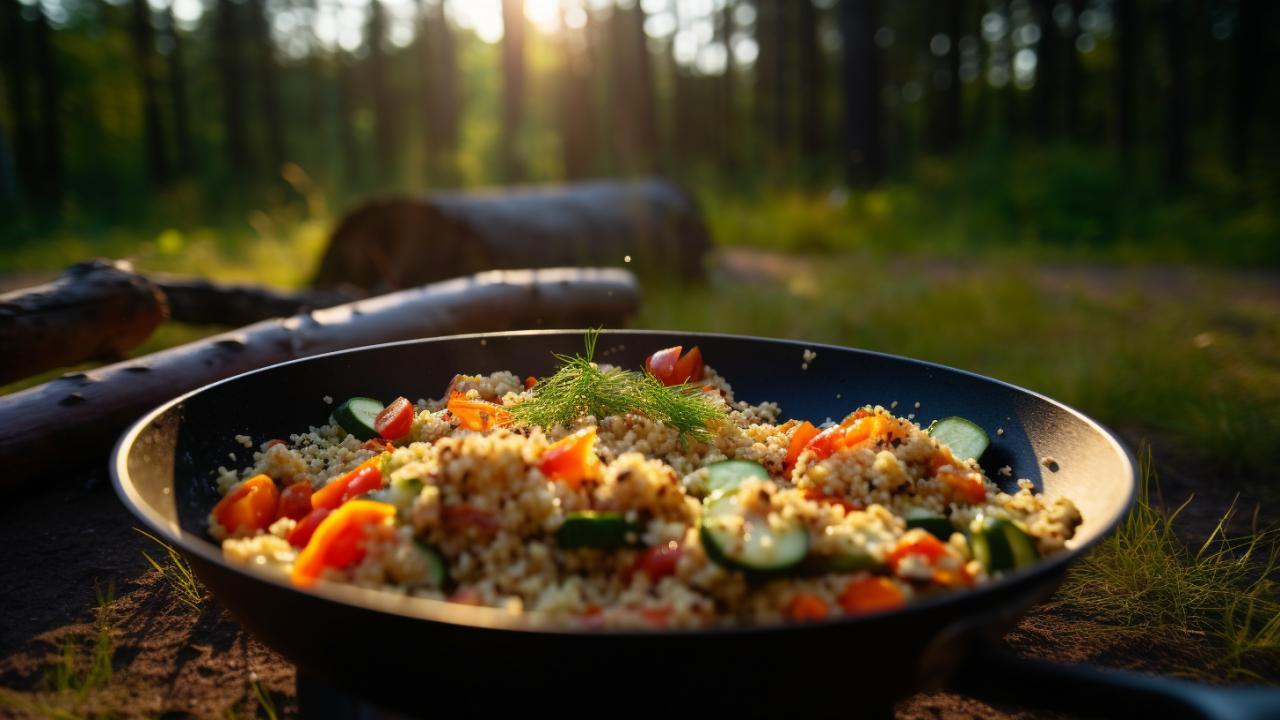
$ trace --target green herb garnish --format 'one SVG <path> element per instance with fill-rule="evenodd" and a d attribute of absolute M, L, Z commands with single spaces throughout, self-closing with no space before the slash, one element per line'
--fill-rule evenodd
<path fill-rule="evenodd" d="M 592 363 L 599 332 L 592 329 L 585 337 L 585 354 L 571 356 L 559 354 L 553 356 L 563 364 L 554 375 L 538 380 L 532 389 L 534 397 L 506 409 L 517 423 L 544 427 L 569 426 L 580 417 L 590 415 L 599 419 L 628 412 L 640 414 L 676 429 L 683 441 L 687 436 L 708 443 L 713 437 L 709 429 L 727 421 L 726 409 L 692 384 L 667 387 L 650 373 L 615 368 L 602 371 Z"/>

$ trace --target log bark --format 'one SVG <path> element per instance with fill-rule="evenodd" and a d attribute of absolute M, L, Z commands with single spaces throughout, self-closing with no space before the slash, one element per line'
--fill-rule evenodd
<path fill-rule="evenodd" d="M 364 298 L 367 294 L 357 289 L 344 287 L 323 290 L 288 292 L 265 286 L 214 282 L 204 279 L 155 274 L 147 276 L 167 297 L 171 319 L 184 323 L 241 326 L 271 318 L 285 317 L 310 310 L 326 308 Z"/>
<path fill-rule="evenodd" d="M 313 284 L 321 289 L 345 283 L 367 289 L 396 289 L 493 268 L 538 267 L 581 265 L 615 266 L 685 279 L 702 277 L 704 255 L 710 248 L 710 240 L 692 199 L 678 187 L 660 180 L 640 181 L 604 181 L 532 188 L 500 193 L 439 193 L 424 197 L 373 201 L 349 213 L 334 233 Z"/>
<path fill-rule="evenodd" d="M 68 374 L 49 383 L 0 398 L 0 465 L 7 469 L 0 477 L 0 494 L 11 492 L 33 477 L 52 477 L 52 472 L 82 463 L 103 461 L 101 454 L 125 427 L 147 410 L 179 394 L 223 378 L 279 362 L 364 345 L 445 334 L 525 328 L 616 324 L 639 307 L 639 287 L 631 273 L 616 269 L 553 268 L 538 270 L 491 271 L 286 318 L 270 320 L 149 355 L 82 373 Z"/>
<path fill-rule="evenodd" d="M 168 315 L 167 299 L 156 286 L 145 277 L 134 272 L 127 262 L 94 260 L 70 266 L 58 279 L 46 284 L 0 295 L 0 347 L 12 349 L 0 355 L 0 385 L 52 369 L 92 360 L 117 359 L 144 341 Z"/>

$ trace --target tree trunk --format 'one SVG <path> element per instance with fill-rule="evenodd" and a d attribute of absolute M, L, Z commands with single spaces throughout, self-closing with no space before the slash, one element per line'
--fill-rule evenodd
<path fill-rule="evenodd" d="M 872 187 L 885 177 L 885 164 L 880 107 L 880 61 L 874 39 L 878 25 L 877 0 L 840 0 L 840 24 L 843 41 L 843 84 L 845 167 L 846 183 L 856 187 Z"/>
<path fill-rule="evenodd" d="M 811 166 L 821 160 L 825 146 L 823 95 L 826 89 L 824 65 L 819 44 L 817 10 L 811 0 L 803 0 L 797 4 L 797 18 L 799 65 L 799 141 L 801 157 Z"/>
<path fill-rule="evenodd" d="M 524 87 L 525 83 L 524 54 L 524 21 L 523 0 L 502 0 L 502 10 L 504 33 L 502 42 L 503 78 L 501 133 L 501 146 L 504 180 L 510 184 L 524 179 L 525 172 L 521 149 L 520 132 L 524 111 Z"/>
<path fill-rule="evenodd" d="M 215 282 L 201 278 L 190 278 L 157 274 L 152 274 L 145 277 L 163 293 L 168 302 L 170 319 L 182 323 L 234 326 L 244 325 L 270 318 L 291 316 L 305 311 L 330 307 L 364 298 L 368 293 L 347 287 L 323 290 L 284 291 L 266 286 Z"/>
<path fill-rule="evenodd" d="M 216 0 L 217 14 L 215 21 L 215 56 L 222 96 L 227 163 L 232 174 L 241 178 L 247 178 L 251 172 L 244 92 L 244 75 L 241 54 L 241 36 L 237 5 L 233 0 Z"/>
<path fill-rule="evenodd" d="M 1189 171 L 1188 128 L 1189 104 L 1189 81 L 1186 12 L 1184 0 L 1164 0 L 1163 14 L 1166 58 L 1170 71 L 1170 81 L 1166 98 L 1164 136 L 1164 174 L 1167 189 L 1175 191 L 1183 189 L 1187 182 Z"/>
<path fill-rule="evenodd" d="M 639 158 L 640 168 L 647 172 L 658 170 L 661 147 L 658 126 L 657 103 L 645 29 L 646 16 L 641 3 L 637 2 L 628 13 L 626 29 L 629 36 L 625 46 L 630 48 L 633 84 L 631 88 L 635 118 L 636 140 L 635 145 Z"/>
<path fill-rule="evenodd" d="M 268 320 L 244 328 L 91 371 L 67 375 L 43 385 L 0 398 L 0 461 L 8 471 L 0 476 L 0 491 L 11 491 L 30 479 L 51 477 L 54 470 L 98 456 L 141 413 L 177 395 L 229 376 L 288 360 L 365 345 L 448 334 L 536 327 L 576 327 L 620 323 L 639 307 L 639 290 L 633 275 L 620 269 L 556 269 L 487 272 L 283 319 Z"/>
<path fill-rule="evenodd" d="M 1135 0 L 1114 0 L 1115 32 L 1117 52 L 1115 93 L 1116 113 L 1116 143 L 1122 173 L 1127 176 L 1133 173 L 1133 152 L 1135 140 L 1134 95 L 1134 76 L 1136 72 L 1138 37 L 1138 29 L 1135 14 Z"/>
<path fill-rule="evenodd" d="M 459 140 L 459 120 L 464 101 L 459 88 L 457 58 L 453 33 L 445 13 L 444 2 L 437 2 L 435 20 L 433 24 L 436 52 L 436 63 L 438 95 L 434 117 L 434 132 L 439 139 L 439 148 L 443 157 L 442 169 L 446 181 L 453 181 L 457 174 L 455 163 Z"/>
<path fill-rule="evenodd" d="M 370 95 L 373 112 L 375 145 L 378 168 L 378 185 L 390 184 L 394 178 L 396 150 L 394 116 L 397 111 L 387 83 L 386 45 L 387 27 L 385 12 L 381 0 L 371 0 L 369 21 L 366 28 L 365 45 L 368 52 L 366 84 Z"/>
<path fill-rule="evenodd" d="M 356 111 L 355 92 L 355 74 L 352 68 L 353 61 L 347 53 L 339 51 L 334 59 L 337 69 L 337 111 L 336 116 L 338 143 L 342 160 L 342 185 L 348 191 L 362 186 L 363 172 L 360 146 L 354 129 L 353 118 Z"/>
<path fill-rule="evenodd" d="M 586 33 L 591 32 L 588 26 L 578 34 L 566 27 L 564 21 L 564 5 L 561 9 L 561 22 L 563 29 L 559 38 L 559 44 L 562 55 L 563 68 L 559 81 L 559 118 L 564 176 L 570 180 L 579 180 L 592 175 L 592 148 L 594 144 L 594 110 L 591 92 L 590 63 L 586 47 Z"/>
<path fill-rule="evenodd" d="M 28 39 L 31 34 L 29 23 L 21 17 L 21 5 L 19 0 L 0 0 L 0 60 L 3 64 L 3 76 L 12 127 L 14 157 L 19 194 L 29 199 L 36 199 L 40 190 L 40 178 L 37 155 L 38 142 L 30 108 L 30 88 L 29 83 L 32 73 L 28 56 Z"/>
<path fill-rule="evenodd" d="M 1072 14 L 1072 29 L 1065 52 L 1066 77 L 1064 95 L 1066 127 L 1069 135 L 1080 137 L 1082 117 L 1083 70 L 1076 44 L 1083 33 L 1080 24 L 1080 16 L 1086 8 L 1086 0 L 1071 0 Z"/>
<path fill-rule="evenodd" d="M 56 212 L 61 205 L 63 190 L 63 145 L 61 101 L 61 80 L 53 31 L 42 9 L 38 14 L 35 30 L 36 73 L 39 89 L 41 140 L 39 160 L 41 181 L 41 203 L 47 211 Z"/>
<path fill-rule="evenodd" d="M 145 277 L 134 272 L 128 263 L 94 260 L 73 265 L 51 283 L 0 295 L 0 346 L 23 351 L 0 353 L 0 386 L 53 369 L 93 360 L 116 360 L 144 341 L 168 315 L 166 299 L 159 289 Z"/>
<path fill-rule="evenodd" d="M 721 79 L 721 88 L 722 118 L 720 142 L 722 150 L 721 155 L 723 169 L 729 172 L 734 172 L 738 169 L 741 156 L 740 152 L 741 136 L 738 132 L 737 93 L 737 68 L 733 50 L 733 37 L 735 30 L 734 12 L 737 6 L 735 0 L 726 0 L 720 14 L 718 32 L 726 52 L 726 63 Z"/>
<path fill-rule="evenodd" d="M 1042 30 L 1038 46 L 1036 72 L 1033 101 L 1035 110 L 1034 121 L 1038 138 L 1043 143 L 1048 142 L 1056 132 L 1057 116 L 1057 107 L 1060 91 L 1058 81 L 1060 44 L 1060 36 L 1057 25 L 1053 17 L 1054 0 L 1036 0 L 1034 7 L 1036 20 Z"/>
<path fill-rule="evenodd" d="M 266 177 L 276 179 L 280 177 L 281 168 L 288 157 L 278 85 L 278 64 L 273 43 L 270 34 L 270 21 L 263 0 L 249 0 L 250 27 L 254 52 L 259 102 L 265 138 Z"/>
<path fill-rule="evenodd" d="M 1263 16 L 1265 11 L 1262 0 L 1240 0 L 1237 28 L 1235 67 L 1230 116 L 1229 147 L 1228 153 L 1233 170 L 1240 175 L 1246 174 L 1249 164 L 1255 112 L 1262 68 Z"/>
<path fill-rule="evenodd" d="M 963 121 L 962 96 L 963 86 L 959 76 L 960 56 L 959 43 L 964 27 L 964 0 L 948 0 L 945 13 L 940 13 L 936 24 L 937 32 L 948 38 L 947 52 L 934 61 L 933 82 L 935 102 L 931 103 L 933 116 L 930 123 L 930 144 L 935 152 L 948 153 L 956 149 L 960 144 Z"/>
<path fill-rule="evenodd" d="M 167 185 L 170 179 L 170 167 L 158 96 L 158 83 L 156 75 L 156 53 L 151 10 L 147 0 L 132 0 L 132 41 L 141 93 L 145 151 L 148 180 L 154 189 Z"/>
<path fill-rule="evenodd" d="M 171 1 L 166 7 L 164 15 L 165 21 L 164 29 L 170 45 L 168 65 L 169 92 L 173 116 L 177 166 L 179 173 L 183 175 L 190 175 L 195 169 L 193 142 L 190 127 L 186 69 L 184 59 L 184 42 L 178 30 L 172 8 Z"/>

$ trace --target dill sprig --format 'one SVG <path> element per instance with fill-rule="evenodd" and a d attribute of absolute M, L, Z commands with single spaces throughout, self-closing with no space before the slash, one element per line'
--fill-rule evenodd
<path fill-rule="evenodd" d="M 726 410 L 694 385 L 686 384 L 668 387 L 650 373 L 616 368 L 602 370 L 592 362 L 599 333 L 593 330 L 586 333 L 585 353 L 572 356 L 554 354 L 562 366 L 552 375 L 538 380 L 532 389 L 534 397 L 506 408 L 516 422 L 544 427 L 569 426 L 577 419 L 589 415 L 599 419 L 628 412 L 640 414 L 677 429 L 682 439 L 689 437 L 708 443 L 713 437 L 710 429 L 728 420 Z"/>

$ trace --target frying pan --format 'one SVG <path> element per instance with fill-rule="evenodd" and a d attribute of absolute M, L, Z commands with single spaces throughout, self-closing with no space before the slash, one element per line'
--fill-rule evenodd
<path fill-rule="evenodd" d="M 597 347 L 597 360 L 638 368 L 649 351 L 677 344 L 700 346 L 706 360 L 731 382 L 739 400 L 780 402 L 784 418 L 837 419 L 865 403 L 889 405 L 921 422 L 951 415 L 965 416 L 987 429 L 993 442 L 981 460 L 988 476 L 1013 488 L 1013 478 L 1029 478 L 1050 497 L 1068 496 L 1085 518 L 1067 551 L 977 589 L 931 597 L 892 612 L 799 624 L 668 631 L 576 630 L 534 626 L 500 610 L 416 599 L 336 584 L 305 592 L 262 570 L 229 564 L 205 532 L 205 518 L 218 497 L 213 479 L 218 466 L 247 464 L 234 435 L 247 434 L 257 443 L 324 423 L 331 409 L 324 397 L 438 397 L 456 372 L 549 375 L 555 368 L 554 354 L 580 351 L 582 330 L 468 335 L 388 344 L 318 356 L 250 372 L 188 393 L 148 413 L 120 438 L 112 461 L 113 482 L 122 501 L 150 531 L 185 554 L 211 593 L 253 633 L 305 672 L 400 713 L 484 715 L 531 710 L 615 714 L 710 712 L 753 717 L 765 711 L 819 711 L 862 716 L 888 714 L 894 702 L 914 692 L 950 683 L 973 694 L 1098 715 L 1235 718 L 1280 716 L 1280 690 L 1221 690 L 1183 681 L 1015 659 L 989 648 L 1027 609 L 1056 590 L 1068 565 L 1113 529 L 1130 507 L 1136 484 L 1133 457 L 1107 429 L 1076 411 L 1033 392 L 974 374 L 901 357 L 818 344 L 709 334 L 606 330 Z M 802 354 L 807 348 L 818 355 L 805 369 Z M 1013 477 L 996 472 L 1007 464 Z"/>

